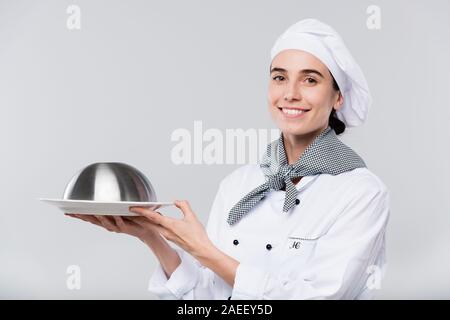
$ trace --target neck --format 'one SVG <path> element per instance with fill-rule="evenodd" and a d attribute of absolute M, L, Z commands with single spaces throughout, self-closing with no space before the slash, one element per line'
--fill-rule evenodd
<path fill-rule="evenodd" d="M 322 131 L 326 129 L 326 127 L 307 133 L 303 135 L 298 135 L 286 133 L 283 132 L 283 136 L 284 146 L 286 153 L 288 164 L 293 164 L 298 160 L 305 150 Z"/>

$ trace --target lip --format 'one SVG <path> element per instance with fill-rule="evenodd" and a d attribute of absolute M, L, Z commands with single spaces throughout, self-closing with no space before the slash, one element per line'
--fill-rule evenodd
<path fill-rule="evenodd" d="M 299 114 L 287 114 L 283 112 L 282 107 L 278 107 L 279 112 L 283 115 L 284 118 L 291 119 L 297 119 L 305 117 L 308 111 L 310 111 L 310 109 L 297 108 L 287 107 L 285 108 L 290 109 L 300 110 L 305 111 Z"/>
<path fill-rule="evenodd" d="M 290 109 L 301 110 L 305 111 L 309 111 L 310 109 L 299 107 L 282 106 L 281 106 L 277 108 L 281 109 L 285 108 Z"/>

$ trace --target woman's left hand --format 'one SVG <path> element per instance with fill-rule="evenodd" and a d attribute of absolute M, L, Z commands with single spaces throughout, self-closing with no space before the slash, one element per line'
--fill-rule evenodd
<path fill-rule="evenodd" d="M 162 236 L 174 243 L 195 257 L 201 257 L 207 255 L 207 252 L 214 247 L 213 243 L 210 240 L 204 227 L 195 214 L 186 200 L 175 200 L 174 203 L 183 213 L 183 219 L 177 219 L 164 216 L 159 213 L 148 208 L 140 207 L 131 207 L 130 211 L 145 217 L 147 221 L 143 222 L 139 219 L 135 219 L 137 223 L 146 223 L 150 222 L 156 226 Z"/>

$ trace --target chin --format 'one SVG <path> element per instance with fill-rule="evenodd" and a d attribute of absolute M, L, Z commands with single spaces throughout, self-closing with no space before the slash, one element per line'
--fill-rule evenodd
<path fill-rule="evenodd" d="M 284 134 L 292 135 L 297 136 L 307 135 L 311 133 L 311 130 L 309 130 L 302 128 L 289 128 L 282 130 Z"/>
<path fill-rule="evenodd" d="M 293 135 L 304 135 L 310 133 L 312 130 L 307 125 L 303 124 L 287 124 L 283 122 L 284 123 L 279 123 L 279 128 L 284 134 Z"/>
<path fill-rule="evenodd" d="M 279 121 L 277 121 L 278 128 L 286 135 L 303 136 L 309 136 L 312 134 L 317 135 L 323 126 L 319 125 L 314 125 L 310 123 L 306 122 L 300 123 L 287 123 L 279 118 Z"/>

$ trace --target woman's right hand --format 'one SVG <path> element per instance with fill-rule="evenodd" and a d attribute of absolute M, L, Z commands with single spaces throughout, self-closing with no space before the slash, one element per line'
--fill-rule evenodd
<path fill-rule="evenodd" d="M 65 215 L 79 219 L 93 224 L 101 227 L 111 232 L 128 234 L 129 235 L 136 237 L 142 241 L 145 242 L 150 239 L 153 239 L 160 236 L 158 231 L 154 224 L 150 223 L 146 218 L 138 216 L 132 216 L 128 217 L 116 216 L 91 215 L 85 214 L 73 214 L 65 213 Z"/>

